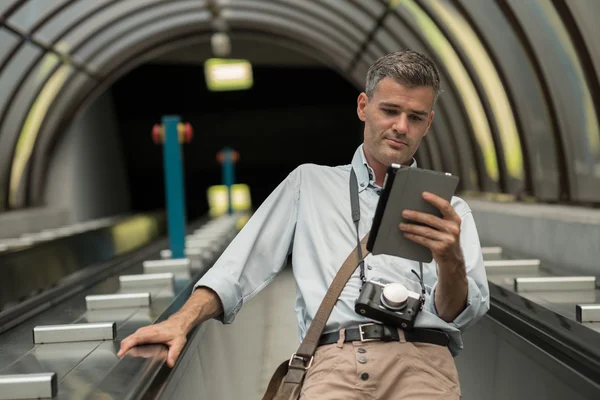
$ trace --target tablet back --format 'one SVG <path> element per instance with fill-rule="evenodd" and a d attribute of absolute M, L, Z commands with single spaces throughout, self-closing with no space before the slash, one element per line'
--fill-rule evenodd
<path fill-rule="evenodd" d="M 374 255 L 385 254 L 428 263 L 432 261 L 432 254 L 429 249 L 406 238 L 399 228 L 400 223 L 419 224 L 413 221 L 405 220 L 402 216 L 402 211 L 406 209 L 428 213 L 441 218 L 441 212 L 422 198 L 422 193 L 426 191 L 445 199 L 450 202 L 460 179 L 453 175 L 417 168 L 403 168 L 396 169 L 395 177 L 388 176 L 385 186 L 376 211 L 370 239 L 367 247 Z"/>

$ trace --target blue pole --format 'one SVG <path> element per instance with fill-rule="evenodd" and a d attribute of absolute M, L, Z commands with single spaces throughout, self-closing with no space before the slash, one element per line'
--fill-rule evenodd
<path fill-rule="evenodd" d="M 231 187 L 235 181 L 235 173 L 233 159 L 233 151 L 229 148 L 225 148 L 223 152 L 223 183 L 227 186 L 228 194 L 228 214 L 231 215 L 232 213 L 232 202 Z"/>
<path fill-rule="evenodd" d="M 185 240 L 185 199 L 184 194 L 182 165 L 181 148 L 178 138 L 178 131 L 177 127 L 180 120 L 179 116 L 164 116 L 162 120 L 165 131 L 165 139 L 163 147 L 163 156 L 165 176 L 165 189 L 167 212 L 169 241 L 173 259 L 178 258 L 184 258 Z"/>

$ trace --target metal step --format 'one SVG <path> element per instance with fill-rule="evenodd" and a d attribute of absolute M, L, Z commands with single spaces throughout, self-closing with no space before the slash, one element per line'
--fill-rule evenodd
<path fill-rule="evenodd" d="M 486 269 L 486 273 L 495 274 L 513 274 L 517 275 L 521 274 L 525 275 L 526 274 L 539 273 L 539 268 L 541 263 L 539 259 L 526 259 L 522 260 L 496 260 L 484 261 L 484 265 Z"/>
<path fill-rule="evenodd" d="M 578 322 L 600 322 L 600 304 L 577 304 L 576 307 L 576 318 Z"/>
<path fill-rule="evenodd" d="M 167 273 L 148 274 L 130 275 L 123 275 L 119 277 L 120 286 L 124 289 L 132 289 L 153 287 L 154 288 L 166 286 L 173 288 L 175 276 L 172 272 Z"/>
<path fill-rule="evenodd" d="M 104 323 L 92 323 L 72 324 L 56 325 L 38 326 L 33 329 L 34 344 L 51 343 L 56 343 L 103 340 L 113 340 L 116 336 L 116 322 L 106 322 Z"/>
<path fill-rule="evenodd" d="M 558 291 L 594 290 L 596 283 L 596 276 L 568 276 L 566 277 L 519 277 L 514 279 L 514 287 L 515 291 L 520 292 Z"/>
<path fill-rule="evenodd" d="M 111 309 L 118 308 L 141 307 L 148 307 L 151 303 L 151 297 L 149 292 L 145 292 L 141 293 L 108 294 L 104 295 L 90 295 L 86 296 L 86 310 L 92 310 Z"/>
<path fill-rule="evenodd" d="M 190 259 L 186 258 L 180 259 L 172 259 L 152 260 L 144 261 L 143 264 L 144 274 L 160 273 L 171 272 L 177 274 L 186 274 L 190 273 L 191 263 Z"/>
<path fill-rule="evenodd" d="M 498 260 L 502 259 L 502 253 L 503 251 L 501 247 L 482 247 L 482 249 L 483 259 L 487 261 L 488 260 Z"/>
<path fill-rule="evenodd" d="M 55 397 L 57 393 L 57 375 L 53 372 L 47 373 L 40 373 L 9 375 L 0 375 L 0 400 L 19 399 L 26 399 L 49 398 Z"/>

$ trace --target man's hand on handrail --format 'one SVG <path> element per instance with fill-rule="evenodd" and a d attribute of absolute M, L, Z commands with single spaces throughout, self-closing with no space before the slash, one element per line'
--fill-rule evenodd
<path fill-rule="evenodd" d="M 209 288 L 203 287 L 194 291 L 188 300 L 180 310 L 165 321 L 158 324 L 143 327 L 139 329 L 131 335 L 121 341 L 120 349 L 117 355 L 121 359 L 130 349 L 136 346 L 146 344 L 165 344 L 168 348 L 167 365 L 172 368 L 175 364 L 187 340 L 188 333 L 198 324 L 206 320 L 221 314 L 223 311 L 220 299 L 216 293 Z"/>

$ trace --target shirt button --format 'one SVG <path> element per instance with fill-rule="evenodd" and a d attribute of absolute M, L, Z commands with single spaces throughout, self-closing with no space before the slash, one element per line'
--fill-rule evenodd
<path fill-rule="evenodd" d="M 363 183 L 361 183 L 360 186 L 363 187 L 366 185 Z"/>
<path fill-rule="evenodd" d="M 367 373 L 362 373 L 364 374 L 360 374 L 362 375 L 360 376 L 363 381 L 364 381 L 368 380 L 369 376 L 369 374 Z"/>
<path fill-rule="evenodd" d="M 367 362 L 367 358 L 363 356 L 361 356 L 358 358 L 358 362 L 362 364 L 368 363 Z"/>
<path fill-rule="evenodd" d="M 363 348 L 358 348 L 358 352 L 360 353 L 364 353 L 367 351 Z"/>

